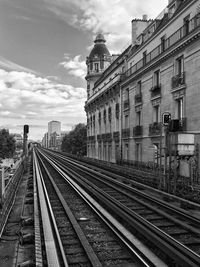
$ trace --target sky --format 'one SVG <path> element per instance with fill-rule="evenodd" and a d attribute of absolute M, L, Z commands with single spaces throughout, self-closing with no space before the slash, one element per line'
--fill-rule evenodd
<path fill-rule="evenodd" d="M 11 133 L 22 133 L 24 124 L 29 124 L 29 139 L 41 140 L 47 130 L 48 121 L 57 120 L 61 122 L 63 131 L 70 131 L 75 124 L 86 123 L 86 115 L 84 109 L 84 104 L 86 100 L 86 82 L 84 78 L 86 74 L 86 58 L 94 45 L 93 41 L 98 32 L 103 33 L 106 40 L 106 44 L 111 54 L 121 53 L 131 42 L 131 19 L 140 18 L 146 13 L 150 19 L 156 18 L 168 4 L 168 0 L 70 0 L 0 0 L 0 116 L 0 128 L 6 128 Z"/>

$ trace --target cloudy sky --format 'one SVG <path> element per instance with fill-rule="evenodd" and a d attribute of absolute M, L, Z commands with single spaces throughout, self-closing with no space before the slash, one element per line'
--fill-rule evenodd
<path fill-rule="evenodd" d="M 86 99 L 86 84 L 84 78 L 86 71 L 85 60 L 92 46 L 96 34 L 102 31 L 107 41 L 107 45 L 111 53 L 120 53 L 130 44 L 131 36 L 131 20 L 135 18 L 142 18 L 142 14 L 147 14 L 149 18 L 155 18 L 168 5 L 168 0 L 46 0 L 0 0 L 0 114 L 0 128 L 4 127 L 9 129 L 11 133 L 22 133 L 24 124 L 30 124 L 29 139 L 41 139 L 47 130 L 47 122 L 53 120 L 59 120 L 62 124 L 62 130 L 70 130 L 72 126 L 80 122 L 85 123 L 86 119 L 84 109 L 84 103 Z"/>

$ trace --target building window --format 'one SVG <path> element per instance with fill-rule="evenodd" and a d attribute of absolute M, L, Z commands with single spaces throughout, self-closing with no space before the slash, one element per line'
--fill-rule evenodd
<path fill-rule="evenodd" d="M 136 112 L 136 122 L 137 124 L 135 125 L 140 126 L 141 124 L 141 111 L 137 111 L 139 112 Z"/>
<path fill-rule="evenodd" d="M 93 115 L 93 124 L 95 128 L 95 115 Z"/>
<path fill-rule="evenodd" d="M 184 63 L 183 56 L 182 56 L 176 59 L 176 73 L 177 75 L 181 75 L 184 71 Z"/>
<path fill-rule="evenodd" d="M 125 129 L 129 128 L 129 116 L 127 114 L 125 117 Z"/>
<path fill-rule="evenodd" d="M 124 100 L 129 100 L 129 88 L 126 88 L 125 91 Z"/>
<path fill-rule="evenodd" d="M 101 112 L 99 112 L 99 116 L 98 121 L 99 121 L 99 125 L 101 125 Z"/>
<path fill-rule="evenodd" d="M 161 37 L 161 52 L 164 52 L 165 50 L 165 36 Z"/>
<path fill-rule="evenodd" d="M 178 119 L 183 119 L 184 115 L 183 117 L 183 98 L 181 98 L 176 101 L 177 103 L 177 115 Z"/>
<path fill-rule="evenodd" d="M 160 106 L 158 105 L 156 106 L 154 106 L 153 109 L 153 122 L 157 122 L 156 123 L 160 122 Z"/>
<path fill-rule="evenodd" d="M 129 159 L 129 144 L 127 143 L 125 143 L 125 156 L 124 154 L 125 160 L 127 160 Z"/>
<path fill-rule="evenodd" d="M 111 122 L 112 116 L 112 111 L 110 106 L 108 109 L 108 116 L 109 122 Z"/>
<path fill-rule="evenodd" d="M 106 123 L 106 110 L 104 110 L 104 123 Z"/>
<path fill-rule="evenodd" d="M 116 118 L 118 121 L 119 117 L 119 103 L 116 103 L 115 110 Z"/>
<path fill-rule="evenodd" d="M 146 63 L 147 51 L 143 52 L 143 65 L 146 65 Z"/>
<path fill-rule="evenodd" d="M 140 143 L 136 143 L 136 148 L 135 153 L 136 161 L 141 161 L 141 144 Z"/>
<path fill-rule="evenodd" d="M 154 72 L 154 86 L 157 87 L 160 85 L 160 70 L 158 70 Z"/>
<path fill-rule="evenodd" d="M 189 16 L 185 17 L 183 21 L 184 21 L 184 33 L 186 36 L 189 32 L 189 26 L 190 20 L 190 16 L 188 15 Z"/>
<path fill-rule="evenodd" d="M 98 72 L 99 72 L 99 63 L 95 63 L 94 66 L 95 64 L 95 71 Z"/>
<path fill-rule="evenodd" d="M 175 4 L 173 4 L 169 9 L 169 18 L 171 18 L 172 17 L 174 13 L 176 8 Z"/>
<path fill-rule="evenodd" d="M 142 86 L 141 81 L 138 81 L 136 89 L 136 94 L 141 94 L 141 88 Z"/>

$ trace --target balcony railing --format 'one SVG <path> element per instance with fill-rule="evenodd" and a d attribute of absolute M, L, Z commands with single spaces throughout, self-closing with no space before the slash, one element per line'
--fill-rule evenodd
<path fill-rule="evenodd" d="M 137 126 L 133 128 L 133 136 L 135 137 L 144 135 L 143 134 L 143 127 L 139 125 L 137 125 Z"/>
<path fill-rule="evenodd" d="M 159 122 L 154 122 L 154 123 L 149 125 L 149 136 L 160 135 L 161 135 L 162 128 L 162 124 Z"/>
<path fill-rule="evenodd" d="M 151 98 L 153 98 L 161 95 L 161 84 L 157 85 L 156 85 L 151 88 Z"/>
<path fill-rule="evenodd" d="M 106 134 L 102 134 L 102 140 L 105 141 L 111 141 L 112 139 L 112 134 L 110 133 L 104 133 Z"/>
<path fill-rule="evenodd" d="M 119 131 L 115 131 L 114 133 L 113 131 L 113 138 L 115 141 L 119 141 L 119 135 L 120 137 Z"/>
<path fill-rule="evenodd" d="M 172 78 L 172 89 L 176 88 L 182 85 L 185 85 L 185 72 L 183 72 L 173 77 Z"/>
<path fill-rule="evenodd" d="M 143 103 L 142 102 L 142 93 L 139 93 L 135 95 L 135 104 Z"/>
<path fill-rule="evenodd" d="M 87 139 L 87 141 L 95 141 L 95 136 L 88 136 Z"/>
<path fill-rule="evenodd" d="M 164 44 L 161 44 L 154 48 L 151 52 L 146 55 L 146 59 L 145 64 L 146 65 L 159 56 L 170 48 L 175 44 L 179 42 L 184 38 L 194 31 L 198 28 L 200 27 L 200 18 L 197 14 L 196 16 L 192 18 L 189 22 L 187 28 L 187 32 L 185 29 L 185 25 L 180 28 L 165 40 Z M 128 78 L 143 67 L 144 67 L 144 63 L 143 58 L 135 64 L 130 68 L 123 74 L 123 80 L 125 80 Z M 164 50 L 163 48 L 164 46 Z"/>
<path fill-rule="evenodd" d="M 124 101 L 124 109 L 129 109 L 129 99 L 128 99 Z"/>
<path fill-rule="evenodd" d="M 99 134 L 97 136 L 97 141 L 101 141 L 102 140 L 102 136 L 103 135 Z"/>
<path fill-rule="evenodd" d="M 125 128 L 127 129 L 122 129 L 122 138 L 129 138 L 130 136 L 130 128 Z"/>
<path fill-rule="evenodd" d="M 169 131 L 174 132 L 179 132 L 186 131 L 186 118 L 182 118 L 180 119 L 175 119 L 170 121 L 169 127 Z"/>

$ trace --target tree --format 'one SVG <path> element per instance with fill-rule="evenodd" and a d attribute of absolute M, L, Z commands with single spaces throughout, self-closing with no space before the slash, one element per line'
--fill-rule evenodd
<path fill-rule="evenodd" d="M 70 131 L 68 134 L 67 133 L 63 139 L 61 147 L 61 150 L 69 153 L 82 156 L 86 155 L 87 137 L 87 129 L 85 124 L 80 123 L 75 126 L 74 130 Z"/>
<path fill-rule="evenodd" d="M 15 140 L 13 136 L 9 134 L 9 131 L 5 129 L 1 129 L 3 130 L 0 130 L 0 157 L 3 158 L 7 158 L 12 157 L 15 151 Z"/>

